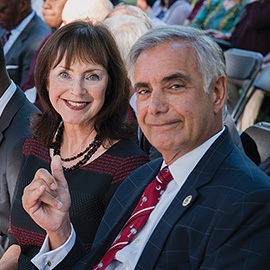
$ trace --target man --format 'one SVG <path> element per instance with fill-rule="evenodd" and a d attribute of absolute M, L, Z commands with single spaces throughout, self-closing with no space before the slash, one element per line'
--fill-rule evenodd
<path fill-rule="evenodd" d="M 3 45 L 8 72 L 11 78 L 16 84 L 21 85 L 27 78 L 30 67 L 31 61 L 35 53 L 46 36 L 50 33 L 50 29 L 39 16 L 38 17 L 31 7 L 31 0 L 0 0 L 0 35 Z"/>
<path fill-rule="evenodd" d="M 227 130 L 222 124 L 222 111 L 226 98 L 226 85 L 224 57 L 219 46 L 197 29 L 179 26 L 166 26 L 152 29 L 139 39 L 132 48 L 130 54 L 129 74 L 137 95 L 137 108 L 139 124 L 150 143 L 162 153 L 162 158 L 153 161 L 141 167 L 128 176 L 116 192 L 100 224 L 91 252 L 87 254 L 69 222 L 70 197 L 58 156 L 54 157 L 52 164 L 52 175 L 43 168 L 37 172 L 33 181 L 25 190 L 23 200 L 24 208 L 38 224 L 44 228 L 48 234 L 39 254 L 31 260 L 40 269 L 167 269 L 246 269 L 269 269 L 270 213 L 270 184 L 269 177 L 259 170 L 234 144 Z M 169 183 L 164 191 L 162 178 Z M 153 200 L 158 201 L 156 207 L 151 204 Z M 146 215 L 139 215 L 148 211 Z M 160 195 L 156 196 L 161 189 Z M 142 227 L 138 225 L 141 221 Z"/>
<path fill-rule="evenodd" d="M 0 257 L 2 256 L 8 245 L 8 240 L 7 233 L 9 225 L 9 215 L 12 198 L 18 174 L 20 168 L 22 147 L 24 139 L 31 134 L 29 123 L 30 114 L 39 110 L 31 103 L 27 99 L 23 93 L 10 79 L 6 70 L 2 44 L 0 43 L 0 123 Z"/>

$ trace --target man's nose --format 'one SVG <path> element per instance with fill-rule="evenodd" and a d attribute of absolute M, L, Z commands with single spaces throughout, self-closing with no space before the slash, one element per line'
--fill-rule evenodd
<path fill-rule="evenodd" d="M 168 106 L 166 96 L 162 90 L 163 89 L 153 89 L 151 93 L 150 101 L 148 109 L 150 113 L 155 114 L 160 113 L 164 113 L 168 110 Z"/>

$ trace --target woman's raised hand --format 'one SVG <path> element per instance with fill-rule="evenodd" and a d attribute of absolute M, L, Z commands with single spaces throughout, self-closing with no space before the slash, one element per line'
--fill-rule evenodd
<path fill-rule="evenodd" d="M 30 184 L 24 189 L 24 193 L 22 199 L 23 206 L 25 210 L 37 224 L 43 228 L 48 233 L 50 244 L 51 249 L 54 249 L 62 245 L 68 238 L 71 232 L 69 213 L 71 202 L 68 185 L 64 175 L 61 163 L 61 160 L 59 156 L 54 156 L 51 163 L 51 173 L 44 169 L 39 169 L 36 173 L 34 178 Z"/>

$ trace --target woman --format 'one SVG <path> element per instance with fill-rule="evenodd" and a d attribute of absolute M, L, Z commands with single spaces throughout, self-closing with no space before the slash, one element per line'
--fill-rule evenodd
<path fill-rule="evenodd" d="M 232 46 L 237 48 L 259 52 L 265 56 L 269 52 L 270 48 L 270 0 L 250 0 L 248 4 L 245 6 L 244 11 L 241 17 L 235 27 L 233 32 L 227 34 L 219 31 L 213 30 L 209 32 L 214 36 L 213 37 L 231 42 Z"/>
<path fill-rule="evenodd" d="M 148 161 L 148 157 L 140 150 L 134 141 L 130 139 L 132 129 L 128 125 L 125 120 L 128 106 L 129 88 L 129 82 L 126 76 L 125 68 L 115 42 L 108 30 L 103 26 L 99 25 L 95 26 L 86 22 L 73 22 L 56 31 L 48 40 L 39 54 L 36 71 L 36 85 L 44 110 L 42 114 L 33 119 L 33 126 L 34 136 L 27 139 L 23 149 L 24 160 L 18 180 L 16 190 L 15 199 L 12 209 L 10 231 L 12 233 L 11 244 L 19 244 L 21 248 L 21 255 L 19 261 L 19 269 L 27 269 L 26 265 L 39 249 L 45 236 L 45 232 L 28 217 L 22 208 L 21 199 L 24 187 L 30 183 L 37 169 L 41 167 L 49 170 L 52 157 L 57 154 L 61 156 L 63 166 L 71 194 L 72 204 L 70 213 L 72 222 L 85 246 L 90 249 L 97 229 L 106 208 L 113 194 L 119 185 L 131 171 Z"/>
<path fill-rule="evenodd" d="M 153 21 L 156 26 L 164 24 L 177 25 L 183 25 L 185 21 L 188 17 L 192 9 L 191 5 L 190 4 L 187 0 L 157 0 L 153 5 L 150 13 L 149 16 Z"/>
<path fill-rule="evenodd" d="M 204 2 L 204 4 L 195 17 L 189 25 L 194 27 L 198 27 L 204 30 L 211 29 L 219 30 L 224 33 L 229 33 L 233 30 L 241 15 L 243 11 L 243 7 L 245 6 L 247 2 L 240 0 L 209 0 Z"/>

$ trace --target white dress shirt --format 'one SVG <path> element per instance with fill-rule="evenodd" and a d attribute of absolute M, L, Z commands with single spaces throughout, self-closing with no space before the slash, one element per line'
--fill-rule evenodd
<path fill-rule="evenodd" d="M 169 166 L 170 171 L 174 179 L 169 183 L 160 200 L 146 222 L 142 229 L 134 236 L 129 244 L 115 254 L 115 258 L 108 266 L 105 270 L 130 270 L 134 269 L 141 255 L 146 244 L 160 220 L 169 206 L 196 165 L 215 140 L 221 135 L 225 128 L 218 133 L 201 145 L 192 151 L 181 157 Z M 65 249 L 65 252 L 69 252 L 75 243 L 75 232 L 72 228 L 71 237 L 66 242 L 66 243 L 57 249 L 59 253 L 58 262 L 55 255 L 53 258 L 49 256 L 55 251 L 49 251 L 48 237 L 47 236 L 40 251 L 32 260 L 32 261 L 38 269 L 52 269 L 63 260 L 67 253 L 60 253 L 61 249 Z M 166 165 L 164 161 L 163 163 L 161 169 Z M 49 262 L 50 266 L 44 265 Z"/>
<path fill-rule="evenodd" d="M 25 28 L 29 23 L 34 16 L 35 15 L 35 11 L 32 11 L 17 27 L 11 30 L 11 34 L 8 40 L 3 47 L 4 51 L 5 56 L 10 49 L 16 40 Z M 13 67 L 11 67 L 7 66 L 8 69 Z"/>
<path fill-rule="evenodd" d="M 1 97 L 0 100 L 0 117 L 1 117 L 4 110 L 10 100 L 14 94 L 16 90 L 16 86 L 14 82 L 12 80 L 11 83 L 7 89 Z"/>

